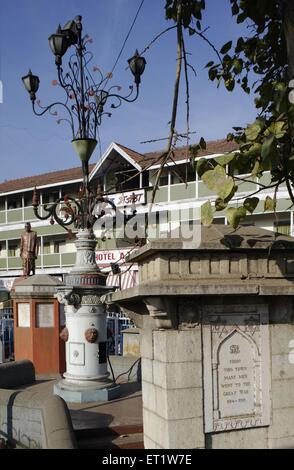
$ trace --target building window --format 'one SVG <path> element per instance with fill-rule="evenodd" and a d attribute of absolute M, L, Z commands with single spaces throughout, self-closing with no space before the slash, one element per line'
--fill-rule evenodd
<path fill-rule="evenodd" d="M 63 240 L 58 240 L 54 241 L 54 252 L 55 254 L 64 253 L 65 251 L 66 242 Z"/>
<path fill-rule="evenodd" d="M 25 207 L 29 207 L 32 206 L 32 194 L 31 192 L 24 195 L 24 205 Z"/>
<path fill-rule="evenodd" d="M 290 235 L 290 222 L 288 221 L 275 221 L 274 224 L 274 228 L 275 232 L 276 232 L 283 235 Z"/>
<path fill-rule="evenodd" d="M 59 192 L 54 192 L 50 193 L 43 193 L 42 196 L 42 200 L 43 204 L 47 204 L 55 202 L 58 198 L 59 200 Z"/>
<path fill-rule="evenodd" d="M 12 203 L 12 201 L 8 203 L 8 208 L 9 210 L 17 208 L 16 207 L 16 203 L 14 200 Z"/>
<path fill-rule="evenodd" d="M 8 248 L 8 257 L 13 257 L 17 256 L 18 245 L 16 244 L 10 244 Z"/>
<path fill-rule="evenodd" d="M 43 247 L 43 254 L 45 255 L 50 254 L 51 250 L 50 242 L 44 242 Z"/>
<path fill-rule="evenodd" d="M 162 175 L 159 180 L 159 186 L 167 186 L 168 184 L 168 175 Z"/>
<path fill-rule="evenodd" d="M 178 164 L 172 167 L 171 168 L 171 184 L 178 184 L 182 183 L 195 182 L 196 178 L 196 174 L 195 170 L 190 164 L 186 163 L 187 164 Z"/>

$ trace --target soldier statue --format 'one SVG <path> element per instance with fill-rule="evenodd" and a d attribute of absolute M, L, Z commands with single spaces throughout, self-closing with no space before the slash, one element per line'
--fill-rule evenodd
<path fill-rule="evenodd" d="M 25 232 L 21 235 L 20 256 L 22 258 L 23 266 L 23 276 L 30 276 L 30 273 L 35 274 L 35 261 L 37 257 L 37 233 L 31 230 L 31 224 L 26 222 L 25 227 Z"/>

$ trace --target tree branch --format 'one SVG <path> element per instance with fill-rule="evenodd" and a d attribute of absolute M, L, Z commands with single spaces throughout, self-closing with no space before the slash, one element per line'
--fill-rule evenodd
<path fill-rule="evenodd" d="M 182 66 L 183 35 L 181 18 L 182 10 L 182 0 L 179 0 L 177 8 L 177 60 L 176 75 L 174 87 L 174 93 L 172 111 L 172 115 L 170 123 L 170 133 L 167 145 L 165 150 L 162 155 L 163 159 L 162 164 L 160 170 L 157 175 L 154 187 L 152 193 L 152 198 L 151 202 L 154 203 L 155 194 L 157 190 L 160 178 L 165 164 L 168 160 L 170 156 L 172 143 L 175 131 L 176 118 L 177 114 L 177 110 L 179 94 L 179 89 Z M 151 210 L 152 205 L 151 203 L 150 210 Z"/>

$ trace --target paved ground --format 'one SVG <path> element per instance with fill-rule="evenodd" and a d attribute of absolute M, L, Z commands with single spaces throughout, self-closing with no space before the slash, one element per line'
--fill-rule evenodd
<path fill-rule="evenodd" d="M 100 448 L 104 449 L 113 448 L 143 448 L 143 439 L 142 396 L 139 383 L 126 383 L 121 385 L 121 391 L 120 398 L 107 402 L 80 404 L 67 404 L 72 418 L 73 426 L 75 430 L 80 448 Z M 55 377 L 49 378 L 39 376 L 37 381 L 33 384 L 24 386 L 18 388 L 29 390 L 42 390 L 47 389 L 53 393 L 53 385 L 60 379 Z"/>

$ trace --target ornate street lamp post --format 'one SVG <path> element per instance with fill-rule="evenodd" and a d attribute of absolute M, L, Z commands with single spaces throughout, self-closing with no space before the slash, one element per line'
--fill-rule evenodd
<path fill-rule="evenodd" d="M 99 297 L 110 290 L 95 261 L 96 240 L 93 230 L 94 223 L 106 213 L 100 206 L 109 204 L 115 211 L 115 205 L 102 194 L 100 187 L 95 190 L 89 185 L 89 161 L 97 144 L 96 136 L 98 127 L 101 123 L 104 116 L 111 116 L 107 106 L 113 109 L 119 107 L 124 101 L 133 103 L 138 97 L 141 78 L 146 62 L 137 52 L 127 63 L 134 77 L 135 87 L 130 85 L 128 94 L 124 96 L 118 94 L 122 87 L 109 85 L 110 74 L 105 77 L 96 66 L 90 71 L 90 64 L 94 56 L 85 47 L 92 41 L 88 35 L 83 36 L 82 17 L 78 16 L 73 20 L 68 22 L 62 29 L 60 25 L 56 33 L 49 36 L 49 45 L 55 57 L 58 77 L 52 84 L 61 86 L 65 93 L 65 99 L 45 107 L 35 98 L 40 84 L 39 77 L 30 72 L 21 79 L 30 96 L 34 113 L 39 116 L 49 113 L 54 116 L 58 116 L 58 123 L 66 122 L 72 131 L 72 144 L 82 163 L 83 181 L 78 196 L 67 195 L 41 208 L 36 187 L 33 196 L 33 205 L 35 216 L 40 220 L 50 219 L 50 223 L 57 223 L 70 231 L 69 226 L 73 224 L 78 230 L 75 243 L 77 250 L 75 267 L 65 276 L 65 286 L 58 290 L 58 300 L 65 305 L 66 329 L 61 336 L 66 342 L 66 355 L 67 369 L 63 379 L 55 388 L 55 393 L 60 395 L 67 401 L 95 401 L 113 396 L 114 390 L 107 371 L 107 340 L 106 311 Z M 64 55 L 71 50 L 69 59 L 66 73 L 62 65 Z M 57 113 L 58 108 L 62 110 L 61 116 Z"/>

